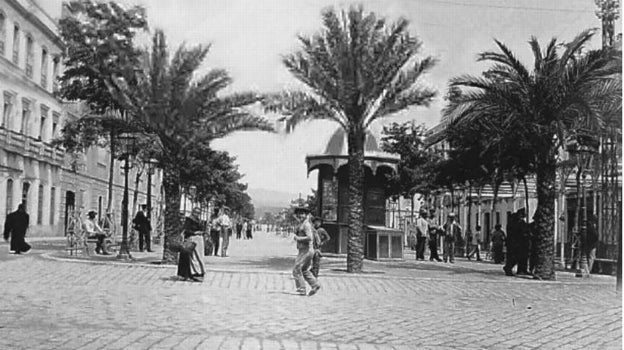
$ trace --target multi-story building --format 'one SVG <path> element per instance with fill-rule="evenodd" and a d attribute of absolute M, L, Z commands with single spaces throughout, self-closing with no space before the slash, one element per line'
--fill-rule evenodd
<path fill-rule="evenodd" d="M 56 79 L 63 71 L 62 63 L 63 45 L 56 22 L 31 0 L 0 0 L 0 136 L 0 222 L 4 222 L 6 214 L 15 210 L 20 203 L 24 203 L 30 216 L 30 227 L 29 236 L 43 236 L 62 235 L 68 219 L 74 209 L 95 210 L 102 216 L 106 210 L 110 153 L 106 149 L 93 147 L 81 155 L 71 155 L 51 145 L 52 140 L 60 135 L 60 131 L 65 123 L 80 117 L 83 110 L 78 103 L 66 103 L 54 96 L 57 86 Z M 135 191 L 138 203 L 146 203 L 146 170 L 139 174 L 134 170 L 129 174 L 130 184 L 130 211 Z M 113 208 L 119 223 L 123 190 L 123 171 L 117 161 L 115 165 Z M 160 175 L 156 174 L 152 180 L 153 208 L 160 201 Z"/>

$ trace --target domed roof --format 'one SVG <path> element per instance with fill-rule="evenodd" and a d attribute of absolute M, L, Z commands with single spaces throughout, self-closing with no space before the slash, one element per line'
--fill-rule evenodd
<path fill-rule="evenodd" d="M 323 164 L 330 165 L 337 172 L 339 167 L 345 165 L 348 161 L 348 144 L 346 132 L 342 128 L 338 128 L 330 138 L 324 152 L 318 155 L 308 155 L 306 159 L 308 166 L 308 173 Z M 375 136 L 370 130 L 366 130 L 364 149 L 365 165 L 371 168 L 375 174 L 378 167 L 385 166 L 390 168 L 396 171 L 398 162 L 401 156 L 394 154 L 382 151 Z"/>

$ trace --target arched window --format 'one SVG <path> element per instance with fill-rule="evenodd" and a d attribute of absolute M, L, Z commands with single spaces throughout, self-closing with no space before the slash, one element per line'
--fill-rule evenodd
<path fill-rule="evenodd" d="M 37 224 L 40 225 L 43 223 L 43 214 L 44 186 L 39 184 L 38 193 L 37 216 Z"/>
<path fill-rule="evenodd" d="M 26 182 L 23 183 L 22 192 L 22 203 L 24 206 L 27 211 L 28 209 L 28 194 L 30 186 L 30 183 Z"/>
<path fill-rule="evenodd" d="M 48 54 L 47 50 L 44 46 L 42 49 L 41 60 L 41 86 L 45 89 L 47 89 L 48 81 L 47 79 L 48 75 Z"/>
<path fill-rule="evenodd" d="M 54 219 L 55 209 L 55 204 L 56 188 L 54 187 L 51 188 L 50 199 L 50 225 L 54 225 L 55 221 Z"/>
<path fill-rule="evenodd" d="M 6 18 L 5 14 L 1 11 L 0 12 L 0 56 L 4 56 L 5 52 L 6 32 Z"/>
<path fill-rule="evenodd" d="M 13 39 L 13 49 L 12 60 L 14 64 L 19 65 L 19 54 L 20 34 L 20 29 L 18 23 L 14 24 Z"/>
<path fill-rule="evenodd" d="M 7 180 L 6 203 L 6 212 L 7 214 L 11 212 L 13 210 L 12 205 L 13 207 L 13 182 L 12 178 Z"/>
<path fill-rule="evenodd" d="M 29 34 L 26 39 L 26 73 L 27 77 L 31 78 L 33 77 L 33 73 L 34 51 L 34 42 L 32 36 Z"/>

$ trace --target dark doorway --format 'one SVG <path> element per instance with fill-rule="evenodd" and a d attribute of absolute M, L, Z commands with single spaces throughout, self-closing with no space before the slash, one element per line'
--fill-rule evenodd
<path fill-rule="evenodd" d="M 64 220 L 64 231 L 67 231 L 67 227 L 70 213 L 74 212 L 75 204 L 75 193 L 71 191 L 66 191 L 65 201 Z"/>
<path fill-rule="evenodd" d="M 484 242 L 488 242 L 490 241 L 491 225 L 491 212 L 490 214 L 489 212 L 484 214 L 484 223 L 483 221 L 484 227 Z"/>

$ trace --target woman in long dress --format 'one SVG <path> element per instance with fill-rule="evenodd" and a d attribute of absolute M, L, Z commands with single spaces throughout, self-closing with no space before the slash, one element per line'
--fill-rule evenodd
<path fill-rule="evenodd" d="M 194 208 L 192 212 L 191 216 L 187 217 L 185 221 L 183 230 L 184 240 L 195 242 L 196 246 L 192 253 L 180 252 L 179 257 L 178 268 L 177 275 L 184 280 L 190 279 L 192 281 L 201 282 L 204 276 L 205 270 L 203 260 L 204 247 L 203 234 L 204 228 L 199 217 L 201 213 L 201 208 Z"/>

